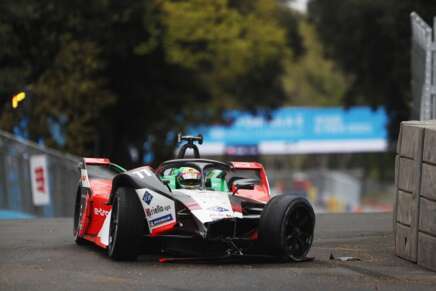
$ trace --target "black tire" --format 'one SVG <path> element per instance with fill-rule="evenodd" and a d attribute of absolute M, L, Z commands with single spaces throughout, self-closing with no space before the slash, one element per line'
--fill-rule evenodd
<path fill-rule="evenodd" d="M 80 222 L 82 218 L 84 209 L 85 208 L 86 198 L 82 196 L 81 190 L 80 186 L 79 186 L 76 192 L 75 206 L 74 209 L 74 217 L 73 234 L 75 242 L 78 245 L 82 245 L 86 243 L 87 241 L 83 238 L 79 236 L 79 228 Z"/>
<path fill-rule="evenodd" d="M 112 205 L 112 210 L 110 224 L 109 236 L 108 255 L 115 260 L 135 260 L 139 254 L 144 234 L 145 222 L 144 212 L 134 189 L 128 188 L 118 188 L 115 193 Z"/>
<path fill-rule="evenodd" d="M 315 215 L 312 207 L 308 201 L 304 198 L 290 195 L 279 195 L 272 198 L 265 207 L 261 215 L 259 226 L 259 239 L 262 246 L 268 253 L 286 261 L 301 261 L 305 260 L 313 241 L 313 237 L 315 222 Z"/>

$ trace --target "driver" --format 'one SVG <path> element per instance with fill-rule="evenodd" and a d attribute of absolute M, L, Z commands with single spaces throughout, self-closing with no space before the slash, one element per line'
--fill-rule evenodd
<path fill-rule="evenodd" d="M 181 188 L 184 189 L 199 189 L 201 186 L 201 173 L 197 169 L 190 167 L 185 167 L 180 169 L 180 173 L 177 176 L 177 181 Z"/>

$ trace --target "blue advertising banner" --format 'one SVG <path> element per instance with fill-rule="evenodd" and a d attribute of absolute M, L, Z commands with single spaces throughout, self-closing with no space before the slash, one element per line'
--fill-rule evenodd
<path fill-rule="evenodd" d="M 234 112 L 230 113 L 234 121 L 230 126 L 212 126 L 196 130 L 196 132 L 203 132 L 205 143 L 200 149 L 206 154 L 232 154 L 236 155 L 259 154 L 290 154 L 307 153 L 362 152 L 385 151 L 387 144 L 387 132 L 386 128 L 387 118 L 385 111 L 381 109 L 373 110 L 368 107 L 355 107 L 347 109 L 337 107 L 329 108 L 286 107 L 274 111 L 270 120 L 262 116 L 255 116 L 245 113 Z"/>

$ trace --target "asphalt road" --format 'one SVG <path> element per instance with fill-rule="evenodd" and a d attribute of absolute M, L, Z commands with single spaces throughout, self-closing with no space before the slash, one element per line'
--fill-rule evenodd
<path fill-rule="evenodd" d="M 326 214 L 318 216 L 315 242 L 311 252 L 316 260 L 302 263 L 241 262 L 223 263 L 210 262 L 196 263 L 159 263 L 157 256 L 143 256 L 136 262 L 114 262 L 96 247 L 75 245 L 71 236 L 72 219 L 48 219 L 0 221 L 0 290 L 177 290 L 436 290 L 436 273 L 428 271 L 416 265 L 398 258 L 394 255 L 391 214 Z M 358 258 L 362 261 L 342 262 L 329 259 L 331 253 L 335 256 L 352 256 Z"/>

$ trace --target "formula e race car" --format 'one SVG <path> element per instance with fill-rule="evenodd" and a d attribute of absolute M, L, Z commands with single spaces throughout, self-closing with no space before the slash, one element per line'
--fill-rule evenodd
<path fill-rule="evenodd" d="M 223 162 L 201 158 L 194 142 L 202 143 L 202 136 L 179 136 L 179 141 L 187 141 L 180 150 L 178 159 L 165 161 L 156 169 L 146 166 L 127 171 L 107 159 L 95 158 L 84 158 L 80 165 L 80 179 L 76 195 L 74 215 L 74 235 L 77 245 L 89 241 L 107 250 L 108 255 L 115 260 L 134 260 L 142 252 L 154 252 L 168 256 L 166 260 L 186 258 L 226 258 L 242 256 L 266 257 L 289 261 L 304 261 L 312 245 L 315 222 L 314 210 L 305 198 L 288 195 L 271 196 L 267 176 L 263 166 L 256 162 Z M 193 149 L 195 158 L 185 158 L 186 149 Z"/>

